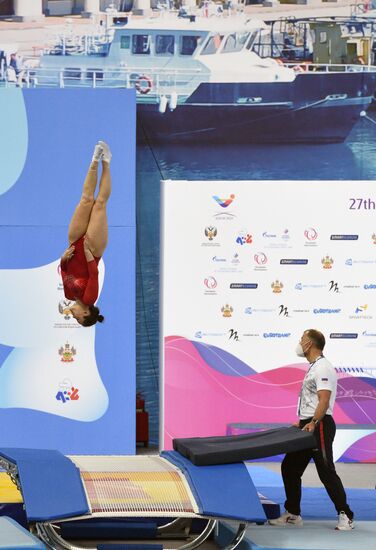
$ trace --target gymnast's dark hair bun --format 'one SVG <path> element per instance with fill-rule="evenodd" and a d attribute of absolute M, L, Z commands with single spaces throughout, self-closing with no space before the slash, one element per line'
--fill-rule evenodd
<path fill-rule="evenodd" d="M 83 322 L 82 325 L 86 327 L 92 326 L 98 322 L 102 323 L 104 320 L 104 316 L 100 314 L 100 312 L 99 308 L 93 305 L 89 305 L 89 310 L 90 314 L 85 317 Z"/>

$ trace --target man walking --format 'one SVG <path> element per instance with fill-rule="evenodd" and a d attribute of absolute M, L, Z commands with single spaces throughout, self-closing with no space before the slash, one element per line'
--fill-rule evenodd
<path fill-rule="evenodd" d="M 332 447 L 336 430 L 336 426 L 332 416 L 336 396 L 337 380 L 335 369 L 323 354 L 325 343 L 325 336 L 320 332 L 311 328 L 304 332 L 296 350 L 297 355 L 306 358 L 310 365 L 303 381 L 298 404 L 299 428 L 314 433 L 317 441 L 317 449 L 293 452 L 286 454 L 281 466 L 283 480 L 286 494 L 285 511 L 279 518 L 268 521 L 272 525 L 302 525 L 303 521 L 300 514 L 301 490 L 301 478 L 312 457 L 314 461 L 318 474 L 324 486 L 338 513 L 337 530 L 350 530 L 354 528 L 353 513 L 348 505 L 345 491 L 341 480 L 335 470 Z"/>

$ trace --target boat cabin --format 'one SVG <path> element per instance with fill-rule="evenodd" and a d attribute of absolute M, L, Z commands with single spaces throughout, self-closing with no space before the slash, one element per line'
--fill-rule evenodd
<path fill-rule="evenodd" d="M 346 64 L 357 64 L 364 65 L 373 64 L 373 55 L 372 51 L 373 43 L 373 24 L 369 22 L 352 20 L 346 21 L 324 21 L 310 22 L 310 27 L 313 34 L 313 63 Z"/>
<path fill-rule="evenodd" d="M 91 65 L 96 57 L 103 65 L 129 67 L 136 66 L 141 69 L 151 67 L 165 66 L 171 64 L 177 67 L 187 67 L 187 62 L 198 55 L 207 55 L 231 53 L 238 52 L 244 49 L 250 49 L 259 30 L 266 25 L 261 21 L 246 22 L 243 18 L 237 18 L 219 18 L 198 20 L 154 18 L 147 20 L 130 20 L 125 26 L 114 25 L 101 35 L 75 37 L 62 35 L 57 39 L 53 46 L 43 54 L 41 66 L 66 64 L 66 60 L 61 59 L 62 56 L 69 59 L 72 64 L 75 56 L 85 56 Z"/>

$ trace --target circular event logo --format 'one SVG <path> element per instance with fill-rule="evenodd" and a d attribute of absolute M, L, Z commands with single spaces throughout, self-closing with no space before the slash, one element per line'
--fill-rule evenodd
<path fill-rule="evenodd" d="M 318 236 L 318 232 L 314 228 L 310 227 L 311 228 L 307 228 L 304 232 L 304 235 L 308 241 L 312 241 L 316 240 Z"/>
<path fill-rule="evenodd" d="M 204 283 L 207 288 L 211 290 L 216 288 L 217 286 L 217 282 L 215 278 L 211 276 L 208 277 L 204 279 Z"/>
<path fill-rule="evenodd" d="M 255 254 L 254 257 L 255 262 L 259 265 L 264 265 L 268 262 L 267 257 L 263 252 L 259 252 Z"/>

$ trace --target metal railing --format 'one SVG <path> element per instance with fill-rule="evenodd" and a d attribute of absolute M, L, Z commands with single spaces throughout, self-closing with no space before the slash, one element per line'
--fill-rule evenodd
<path fill-rule="evenodd" d="M 167 92 L 173 92 L 185 95 L 192 92 L 204 78 L 206 73 L 201 68 L 193 69 L 163 69 L 149 68 L 145 70 L 134 67 L 123 68 L 115 67 L 108 67 L 101 69 L 93 67 L 78 67 L 46 68 L 38 67 L 36 68 L 25 68 L 22 72 L 22 78 L 18 77 L 18 84 L 27 88 L 48 87 L 68 88 L 73 87 L 104 88 L 136 88 L 140 96 L 159 96 Z M 3 86 L 10 87 L 16 84 L 14 80 L 11 82 L 7 79 L 6 70 L 3 74 Z"/>
<path fill-rule="evenodd" d="M 122 68 L 109 66 L 105 68 L 87 67 L 55 67 L 47 68 L 37 67 L 24 68 L 18 78 L 9 80 L 6 70 L 0 73 L 0 85 L 7 87 L 18 85 L 28 88 L 47 87 L 69 88 L 74 87 L 103 88 L 136 88 L 140 99 L 147 101 L 151 96 L 156 97 L 166 94 L 175 93 L 179 96 L 186 96 L 194 91 L 200 83 L 209 79 L 209 73 L 201 68 L 192 68 L 188 69 L 178 68 L 171 69 L 155 68 L 148 68 L 144 70 L 137 67 Z M 293 69 L 297 74 L 328 73 L 343 72 L 347 73 L 360 72 L 376 72 L 376 66 L 353 64 L 335 64 L 287 62 L 284 66 Z"/>
<path fill-rule="evenodd" d="M 326 63 L 296 62 L 287 62 L 283 65 L 294 70 L 298 73 L 311 72 L 344 72 L 348 73 L 353 72 L 376 72 L 376 66 L 371 65 L 353 64 L 330 64 Z"/>

